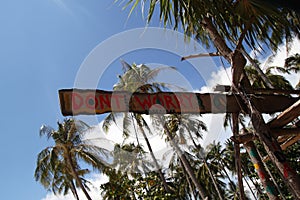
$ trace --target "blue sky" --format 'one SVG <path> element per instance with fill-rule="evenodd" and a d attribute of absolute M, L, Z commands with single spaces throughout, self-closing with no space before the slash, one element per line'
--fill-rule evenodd
<path fill-rule="evenodd" d="M 0 173 L 1 181 L 0 186 L 1 190 L 0 199 L 42 200 L 47 192 L 39 183 L 35 182 L 33 175 L 36 164 L 36 156 L 42 149 L 52 144 L 39 136 L 39 128 L 44 124 L 49 125 L 56 129 L 56 121 L 64 119 L 60 112 L 58 97 L 58 90 L 64 88 L 72 88 L 79 70 L 85 60 L 97 45 L 118 33 L 135 28 L 145 28 L 145 23 L 140 12 L 134 12 L 128 20 L 128 10 L 122 11 L 121 7 L 113 3 L 113 0 L 23 0 L 3 1 L 0 10 L 0 64 L 1 74 L 0 72 L 1 108 L 2 114 L 0 122 L 1 132 L 0 148 L 1 158 Z M 134 51 L 118 57 L 108 66 L 98 66 L 107 68 L 98 85 L 100 89 L 110 89 L 117 80 L 117 74 L 122 74 L 120 60 L 124 59 L 130 63 L 147 63 L 176 66 L 184 78 L 191 86 L 190 90 L 200 90 L 203 85 L 200 74 L 187 62 L 180 62 L 180 56 L 159 50 L 145 49 L 141 51 Z M 203 60 L 194 62 L 199 68 L 208 68 L 207 63 Z M 156 27 L 161 27 L 157 18 L 150 25 Z M 116 50 L 112 45 L 107 51 L 112 53 Z M 187 53 L 198 53 L 191 48 Z M 222 73 L 223 79 L 226 74 Z"/>
<path fill-rule="evenodd" d="M 2 116 L 0 121 L 1 133 L 0 149 L 1 155 L 0 176 L 2 180 L 0 184 L 1 191 L 0 198 L 5 199 L 40 200 L 46 196 L 46 192 L 42 186 L 34 180 L 33 176 L 35 167 L 37 154 L 50 143 L 44 138 L 39 138 L 39 128 L 44 124 L 49 125 L 56 128 L 56 121 L 64 119 L 59 110 L 58 90 L 62 88 L 72 88 L 79 68 L 84 60 L 93 49 L 100 43 L 113 35 L 129 29 L 145 27 L 145 23 L 139 12 L 134 12 L 128 20 L 128 10 L 123 11 L 120 6 L 113 4 L 113 0 L 90 0 L 86 1 L 80 0 L 17 0 L 15 1 L 3 1 L 0 10 L 0 56 L 1 66 L 0 80 Z M 180 63 L 178 56 L 166 55 L 160 58 L 152 53 L 148 54 L 137 52 L 122 56 L 130 62 L 142 62 L 159 63 L 176 65 Z M 117 80 L 116 75 L 121 73 L 121 67 L 118 58 L 107 71 L 100 83 L 103 88 L 112 88 L 112 84 Z M 190 81 L 197 83 L 196 77 L 189 76 Z M 160 26 L 157 19 L 155 23 L 151 26 Z M 106 51 L 114 51 L 113 47 Z"/>
<path fill-rule="evenodd" d="M 33 176 L 37 155 L 41 149 L 49 145 L 45 138 L 39 138 L 39 129 L 43 123 L 56 127 L 56 121 L 64 118 L 60 113 L 57 92 L 59 88 L 69 88 L 73 87 L 75 76 L 80 65 L 89 52 L 99 43 L 112 35 L 124 30 L 136 27 L 144 27 L 144 22 L 139 18 L 133 17 L 127 21 L 127 12 L 122 12 L 121 8 L 113 4 L 111 0 L 91 0 L 87 1 L 73 0 L 60 1 L 56 0 L 16 0 L 16 1 L 3 1 L 0 8 L 0 59 L 1 63 L 0 86 L 2 92 L 1 99 L 1 110 L 2 116 L 0 122 L 1 132 L 0 149 L 1 155 L 0 176 L 2 180 L 0 184 L 1 191 L 0 198 L 5 199 L 39 200 L 46 196 L 46 191 L 35 181 Z"/>

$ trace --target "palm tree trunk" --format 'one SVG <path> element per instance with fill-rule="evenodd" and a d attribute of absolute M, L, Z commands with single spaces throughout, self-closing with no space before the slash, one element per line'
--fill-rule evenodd
<path fill-rule="evenodd" d="M 222 200 L 223 199 L 221 195 L 221 191 L 220 193 L 219 188 L 217 184 L 216 183 L 215 177 L 213 175 L 209 167 L 207 162 L 206 162 L 205 158 L 203 158 L 199 153 L 199 155 L 202 159 L 203 162 L 209 173 L 214 185 L 216 189 L 220 200 Z M 196 149 L 197 147 L 198 151 L 201 147 L 199 149 L 199 145 L 197 145 L 190 132 L 188 132 L 189 135 Z"/>
<path fill-rule="evenodd" d="M 139 128 L 146 142 L 148 149 L 153 160 L 156 168 L 156 170 L 158 173 L 163 184 L 164 188 L 166 192 L 170 193 L 172 192 L 167 184 L 166 180 L 161 170 L 160 171 L 160 167 L 156 158 L 154 154 L 150 143 L 145 133 L 143 127 L 142 129 L 142 125 L 141 123 L 138 119 L 136 120 Z"/>
<path fill-rule="evenodd" d="M 66 148 L 68 147 L 64 147 L 65 154 L 67 163 L 69 166 L 69 170 L 70 168 L 71 173 L 77 184 L 83 192 L 88 200 L 92 200 L 92 199 L 89 195 L 87 191 L 81 181 L 79 177 L 77 172 L 76 171 L 72 161 L 72 158 L 68 149 Z"/>
<path fill-rule="evenodd" d="M 250 158 L 254 166 L 261 181 L 270 200 L 278 200 L 280 199 L 278 195 L 279 195 L 278 191 L 277 191 L 275 186 L 271 180 L 269 175 L 265 169 L 261 158 L 258 153 L 254 144 L 251 140 L 250 142 L 244 144 L 244 146 L 249 155 Z"/>
<path fill-rule="evenodd" d="M 245 176 L 243 178 L 247 185 L 251 193 L 255 199 L 256 200 L 257 200 L 257 198 L 254 192 L 253 193 L 253 189 L 251 188 L 249 183 L 248 182 L 248 181 Z"/>
<path fill-rule="evenodd" d="M 230 55 L 231 57 L 232 51 L 227 45 L 226 42 L 223 37 L 219 34 L 217 30 L 213 24 L 211 18 L 209 17 L 204 17 L 203 22 L 202 20 L 203 27 L 209 35 L 215 46 L 222 56 L 229 62 L 231 62 Z"/>
<path fill-rule="evenodd" d="M 208 164 L 204 158 L 202 159 L 204 163 L 204 164 L 207 169 L 212 180 L 216 190 L 218 194 L 219 199 L 222 200 L 223 199 L 221 193 L 217 184 L 215 178 L 212 173 L 208 165 Z"/>
<path fill-rule="evenodd" d="M 238 179 L 238 185 L 240 198 L 241 200 L 245 200 L 246 199 L 245 194 L 242 177 L 241 161 L 240 154 L 240 144 L 234 142 L 234 146 L 235 160 L 235 165 L 237 173 Z M 232 115 L 232 120 L 233 128 L 232 126 L 233 131 L 233 135 L 234 137 L 238 136 L 239 131 L 238 120 L 238 115 L 240 114 L 234 113 Z"/>
<path fill-rule="evenodd" d="M 199 192 L 200 195 L 202 199 L 207 200 L 208 198 L 203 187 L 202 186 L 198 181 L 191 166 L 189 162 L 183 153 L 178 146 L 174 141 L 170 132 L 167 126 L 164 122 L 160 116 L 158 116 L 158 117 L 160 121 L 163 125 L 163 127 L 170 141 L 172 146 L 176 152 L 183 164 L 185 169 L 187 172 L 193 183 Z"/>
<path fill-rule="evenodd" d="M 227 171 L 226 170 L 225 164 L 224 166 L 222 159 L 219 163 L 221 165 L 223 172 L 224 170 L 225 175 L 230 183 L 234 185 L 235 184 L 230 177 Z"/>
<path fill-rule="evenodd" d="M 200 195 L 202 199 L 208 199 L 208 196 L 207 196 L 203 187 L 198 181 L 191 166 L 189 162 L 183 153 L 179 148 L 174 142 L 170 142 L 173 143 L 172 146 L 174 145 L 175 147 L 175 151 L 176 151 L 186 170 L 193 183 L 199 192 Z"/>
<path fill-rule="evenodd" d="M 192 186 L 192 183 L 191 183 L 188 175 L 183 164 L 181 160 L 179 160 L 180 166 L 182 169 L 184 173 L 189 186 L 191 192 L 193 196 L 193 199 L 196 199 L 196 195 L 194 190 Z"/>

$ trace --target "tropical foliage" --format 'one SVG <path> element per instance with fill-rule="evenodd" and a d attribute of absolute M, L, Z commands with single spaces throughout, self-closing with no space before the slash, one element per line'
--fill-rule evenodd
<path fill-rule="evenodd" d="M 54 145 L 46 148 L 39 153 L 37 159 L 37 164 L 34 175 L 36 180 L 40 182 L 45 188 L 59 194 L 67 194 L 70 190 L 76 199 L 79 199 L 76 188 L 79 187 L 84 193 L 87 198 L 91 200 L 91 198 L 88 193 L 89 188 L 88 185 L 89 182 L 84 178 L 91 170 L 81 168 L 79 163 L 83 162 L 102 172 L 105 171 L 106 167 L 104 158 L 108 156 L 108 152 L 104 149 L 82 139 L 88 126 L 81 121 L 77 121 L 73 119 L 65 119 L 62 123 L 58 122 L 58 130 L 55 130 L 47 126 L 42 126 L 40 133 L 41 136 L 45 135 L 49 139 L 54 139 Z"/>
<path fill-rule="evenodd" d="M 299 17 L 296 12 L 289 8 L 283 8 L 275 4 L 271 4 L 264 1 L 254 0 L 227 1 L 189 0 L 185 1 L 179 0 L 151 0 L 147 1 L 135 0 L 128 0 L 126 6 L 131 6 L 131 12 L 141 3 L 143 11 L 148 11 L 147 20 L 151 20 L 156 9 L 158 9 L 160 19 L 165 25 L 169 24 L 176 29 L 181 26 L 186 34 L 194 36 L 205 44 L 209 45 L 215 39 L 212 34 L 218 35 L 222 36 L 223 40 L 230 43 L 230 46 L 235 46 L 239 40 L 244 40 L 249 47 L 256 49 L 260 46 L 260 42 L 266 43 L 268 47 L 272 47 L 273 49 L 277 49 L 278 45 L 284 42 L 286 37 L 289 42 L 294 35 L 299 33 Z M 213 28 L 216 33 L 211 33 Z M 217 48 L 220 48 L 215 44 Z"/>

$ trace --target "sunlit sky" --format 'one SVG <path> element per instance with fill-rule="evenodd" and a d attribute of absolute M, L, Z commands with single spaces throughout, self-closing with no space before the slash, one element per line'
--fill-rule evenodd
<path fill-rule="evenodd" d="M 132 16 L 128 18 L 128 10 L 122 11 L 122 6 L 115 5 L 113 0 L 27 0 L 3 1 L 0 8 L 0 59 L 1 63 L 0 68 L 1 106 L 2 116 L 0 121 L 1 133 L 0 148 L 1 158 L 0 173 L 1 181 L 0 186 L 1 190 L 0 199 L 40 200 L 46 197 L 47 191 L 38 183 L 33 178 L 37 154 L 44 148 L 52 143 L 43 138 L 39 138 L 39 129 L 44 123 L 56 129 L 56 122 L 65 118 L 61 115 L 58 98 L 58 90 L 64 88 L 71 88 L 75 86 L 78 73 L 93 50 L 103 42 L 115 35 L 136 28 L 145 28 L 145 22 L 140 12 L 133 12 Z M 199 73 L 199 69 L 207 67 L 209 62 L 217 71 L 220 66 L 216 66 L 209 61 L 194 61 L 197 63 L 181 62 L 180 56 L 173 53 L 160 50 L 154 50 L 144 49 L 144 50 L 129 52 L 123 55 L 116 56 L 109 66 L 99 66 L 104 72 L 96 88 L 110 90 L 117 79 L 117 75 L 122 73 L 122 67 L 119 59 L 123 59 L 130 63 L 148 63 L 152 66 L 170 65 L 179 68 L 178 76 L 182 79 L 175 78 L 176 83 L 180 82 L 190 90 L 199 91 L 205 84 Z M 121 43 L 126 44 L 126 40 L 120 40 L 117 45 L 108 46 L 105 51 L 114 53 Z M 153 21 L 149 26 L 163 27 L 155 17 Z M 175 81 L 169 76 L 161 76 L 162 81 Z M 196 49 L 189 49 L 180 53 L 190 53 L 197 53 Z M 194 64 L 199 67 L 198 72 L 190 65 Z M 103 116 L 96 119 L 100 122 Z M 222 73 L 223 79 L 227 73 Z"/>

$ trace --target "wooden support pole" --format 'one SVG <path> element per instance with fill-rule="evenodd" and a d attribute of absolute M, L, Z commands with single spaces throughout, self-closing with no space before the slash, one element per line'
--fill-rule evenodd
<path fill-rule="evenodd" d="M 282 144 L 281 145 L 281 149 L 284 150 L 295 143 L 299 140 L 300 140 L 300 135 L 296 135 L 298 136 L 295 136 L 291 138 Z"/>
<path fill-rule="evenodd" d="M 274 137 L 285 136 L 300 136 L 300 128 L 283 128 L 281 129 L 271 129 L 271 133 Z M 231 137 L 232 140 L 239 143 L 245 143 L 251 141 L 256 140 L 259 138 L 253 133 L 247 133 L 245 134 L 239 135 L 235 137 Z"/>
<path fill-rule="evenodd" d="M 300 90 L 295 90 L 277 89 L 271 89 L 257 88 L 259 89 L 254 89 L 249 93 L 247 94 L 284 94 L 288 95 L 293 94 L 300 95 Z M 227 85 L 221 85 L 219 84 L 215 86 L 214 91 L 223 92 L 229 92 L 231 90 L 231 86 Z"/>
<path fill-rule="evenodd" d="M 268 123 L 269 127 L 272 128 L 280 128 L 286 125 L 292 121 L 299 116 L 300 116 L 300 100 L 299 100 L 285 110 L 273 120 Z"/>
<path fill-rule="evenodd" d="M 297 134 L 297 135 L 290 137 L 287 138 L 286 136 L 282 138 L 281 139 L 282 141 L 280 142 L 283 142 L 280 146 L 282 150 L 288 149 L 287 148 L 295 143 L 299 140 L 300 140 L 300 134 Z M 265 162 L 269 160 L 269 156 L 268 155 L 264 157 L 263 160 Z M 279 141 L 280 138 L 278 139 Z"/>

